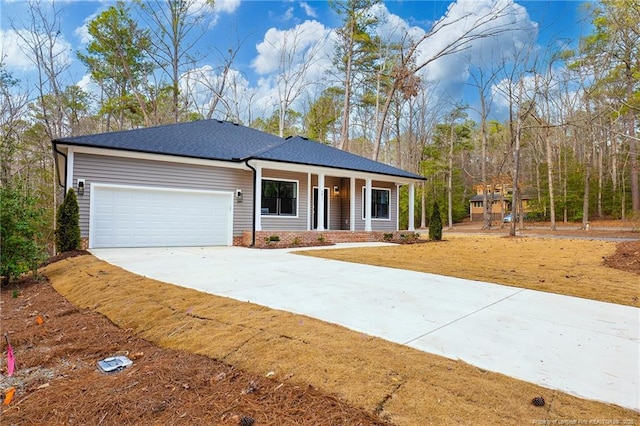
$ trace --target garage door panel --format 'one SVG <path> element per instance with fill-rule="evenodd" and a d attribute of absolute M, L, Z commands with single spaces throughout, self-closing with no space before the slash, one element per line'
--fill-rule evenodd
<path fill-rule="evenodd" d="M 222 245 L 232 245 L 232 193 L 204 191 L 173 190 L 145 187 L 124 187 L 95 184 L 92 188 L 90 231 L 90 247 L 134 247 L 167 246 Z"/>

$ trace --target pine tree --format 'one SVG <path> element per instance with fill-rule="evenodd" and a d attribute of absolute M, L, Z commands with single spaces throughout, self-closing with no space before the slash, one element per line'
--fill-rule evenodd
<path fill-rule="evenodd" d="M 440 241 L 442 238 L 442 221 L 437 201 L 434 201 L 432 212 L 430 217 L 429 230 L 429 237 L 431 240 Z"/>
<path fill-rule="evenodd" d="M 81 245 L 81 237 L 79 223 L 79 207 L 75 193 L 72 188 L 66 194 L 63 202 L 58 209 L 57 219 L 56 242 L 57 248 L 59 253 L 80 249 Z"/>

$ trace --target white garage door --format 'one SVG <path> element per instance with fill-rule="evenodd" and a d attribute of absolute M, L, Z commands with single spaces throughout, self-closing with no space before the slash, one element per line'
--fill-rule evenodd
<path fill-rule="evenodd" d="M 203 246 L 220 245 L 232 245 L 232 216 L 233 194 L 228 192 L 165 189 L 97 184 L 92 184 L 90 206 L 90 248 L 121 247 Z"/>

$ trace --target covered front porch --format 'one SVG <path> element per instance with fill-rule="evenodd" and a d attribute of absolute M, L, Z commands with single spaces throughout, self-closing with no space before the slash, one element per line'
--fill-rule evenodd
<path fill-rule="evenodd" d="M 331 235 L 341 240 L 353 238 L 358 235 L 358 241 L 369 241 L 361 232 L 393 233 L 399 231 L 400 215 L 400 187 L 404 185 L 408 187 L 407 231 L 414 232 L 415 180 L 407 178 L 355 171 L 261 161 L 252 161 L 248 163 L 254 171 L 254 227 L 251 231 L 255 236 L 256 243 L 263 231 L 269 233 L 277 231 L 281 234 L 286 232 L 303 231 L 321 233 L 328 231 L 348 231 L 354 235 L 336 233 Z"/>

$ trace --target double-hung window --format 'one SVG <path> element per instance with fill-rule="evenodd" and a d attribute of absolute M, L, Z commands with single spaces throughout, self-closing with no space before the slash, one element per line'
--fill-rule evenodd
<path fill-rule="evenodd" d="M 372 201 L 371 214 L 372 219 L 390 219 L 390 199 L 391 191 L 388 189 L 372 189 Z M 363 187 L 363 211 L 363 219 L 365 218 L 367 201 L 366 198 L 366 189 L 367 188 Z"/>
<path fill-rule="evenodd" d="M 297 181 L 262 180 L 262 193 L 261 210 L 263 215 L 290 216 L 297 216 Z"/>

